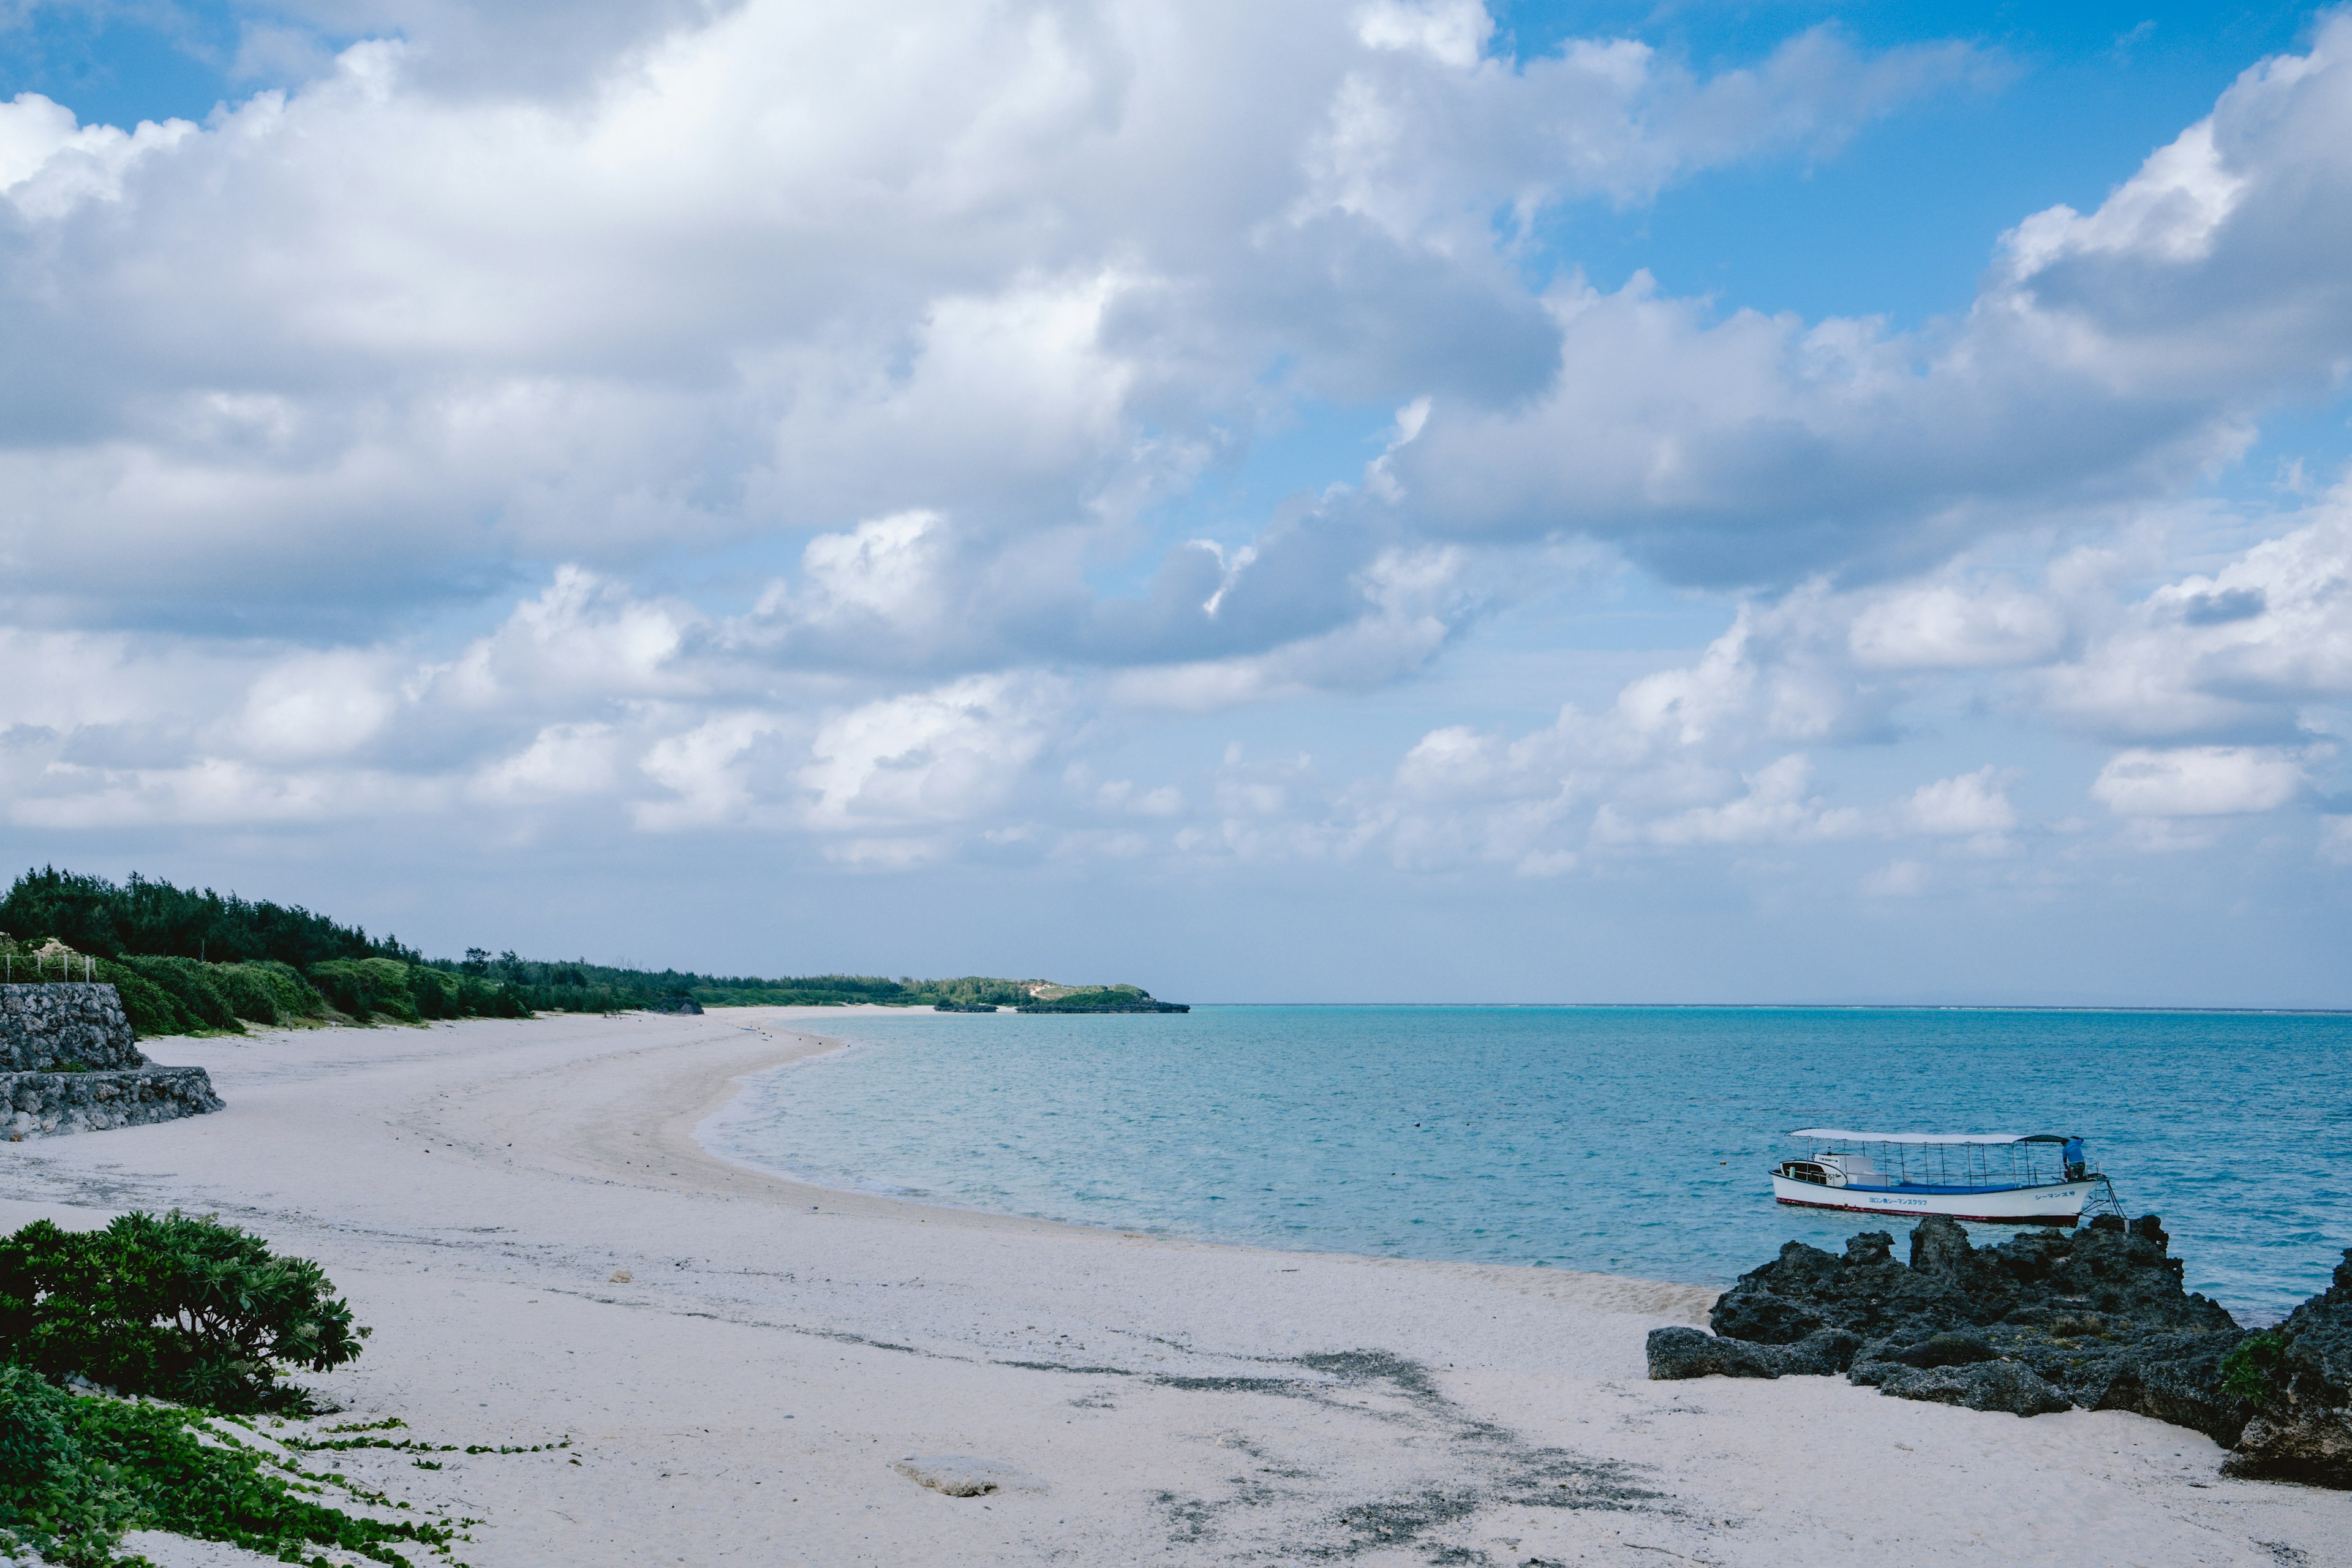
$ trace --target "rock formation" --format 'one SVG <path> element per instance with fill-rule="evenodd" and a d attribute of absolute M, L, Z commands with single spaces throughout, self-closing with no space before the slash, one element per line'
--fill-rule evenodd
<path fill-rule="evenodd" d="M 2226 1447 L 2236 1443 L 2256 1406 L 2224 1386 L 2223 1360 L 2246 1336 L 2228 1312 L 2206 1297 L 2187 1292 L 2158 1216 L 2148 1215 L 2128 1226 L 2110 1215 L 2074 1232 L 2036 1229 L 1986 1250 L 1974 1247 L 1957 1221 L 1929 1216 L 1912 1232 L 1908 1264 L 1895 1259 L 1892 1235 L 1872 1231 L 1853 1237 L 1842 1257 L 1790 1241 L 1774 1261 L 1744 1276 L 1718 1301 L 1710 1319 L 1720 1348 L 1702 1352 L 1696 1330 L 1659 1330 L 1650 1337 L 1652 1376 L 1773 1375 L 1835 1371 L 1891 1395 L 2030 1415 L 2077 1407 L 2128 1410 L 2203 1431 Z M 1832 1334 L 1856 1341 L 1842 1366 L 1824 1365 Z"/>
<path fill-rule="evenodd" d="M 102 1130 L 163 1121 L 223 1109 L 204 1068 L 153 1066 L 137 1048 L 114 986 L 102 984 L 0 984 L 0 1136 L 15 1142 L 32 1136 Z"/>
<path fill-rule="evenodd" d="M 2334 1271 L 2332 1287 L 2305 1301 L 2273 1331 L 2250 1337 L 2231 1370 L 2243 1381 L 2261 1384 L 2257 1412 L 2243 1430 L 2236 1452 L 2222 1465 L 2223 1473 L 2233 1477 L 2299 1480 L 2352 1490 L 2352 1247 Z"/>

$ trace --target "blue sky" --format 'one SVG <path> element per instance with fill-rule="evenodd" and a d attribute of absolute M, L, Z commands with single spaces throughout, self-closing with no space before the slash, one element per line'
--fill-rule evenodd
<path fill-rule="evenodd" d="M 2342 935 L 2352 878 L 2352 492 L 2346 491 L 2352 330 L 2352 17 L 2302 6 L 1554 5 L 1358 0 L 1284 8 L 881 5 L 850 27 L 823 7 L 302 0 L 268 5 L 0 5 L 0 839 L 15 862 L 153 873 L 307 902 L 441 951 L 478 944 L 740 971 L 992 972 L 1127 979 L 1197 999 L 1797 1000 L 2352 1005 Z"/>

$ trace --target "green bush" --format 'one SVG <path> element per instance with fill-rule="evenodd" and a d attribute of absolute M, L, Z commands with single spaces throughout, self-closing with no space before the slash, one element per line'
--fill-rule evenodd
<path fill-rule="evenodd" d="M 235 1016 L 241 1020 L 272 1026 L 283 1022 L 283 1011 L 279 1006 L 276 989 L 249 964 L 209 964 L 211 980 L 227 1001 Z"/>
<path fill-rule="evenodd" d="M 2266 1402 L 2276 1391 L 2277 1373 L 2284 1342 L 2275 1332 L 2263 1331 L 2249 1335 L 2225 1355 L 2221 1364 L 2224 1392 L 2256 1404 Z"/>
<path fill-rule="evenodd" d="M 85 1451 L 77 1433 L 79 1403 L 27 1368 L 0 1364 L 0 1529 L 18 1545 L 30 1545 L 62 1563 L 108 1562 L 134 1510 L 120 1468 Z"/>
<path fill-rule="evenodd" d="M 244 1033 L 243 1026 L 213 972 L 218 967 L 190 959 L 161 956 L 125 956 L 118 962 L 173 995 L 182 1014 L 201 1027 L 232 1033 Z"/>
<path fill-rule="evenodd" d="M 409 982 L 413 1002 L 420 1019 L 460 1016 L 459 997 L 462 988 L 457 977 L 429 966 L 420 964 L 409 967 Z"/>
<path fill-rule="evenodd" d="M 305 1409 L 309 1396 L 277 1379 L 285 1365 L 325 1372 L 356 1358 L 365 1335 L 319 1266 L 305 1259 L 276 1258 L 262 1241 L 241 1229 L 175 1212 L 160 1217 L 142 1213 L 125 1215 L 100 1232 L 72 1233 L 38 1220 L 0 1242 L 0 1359 L 53 1375 L 74 1373 L 125 1393 L 149 1394 L 229 1412 Z"/>
<path fill-rule="evenodd" d="M 395 960 L 373 958 L 363 960 L 340 960 L 315 964 L 309 970 L 309 978 L 329 1003 L 353 1019 L 363 1022 L 382 1014 L 410 1024 L 419 1020 L 409 980 L 409 966 Z"/>
<path fill-rule="evenodd" d="M 314 986 L 292 965 L 275 960 L 253 960 L 238 965 L 270 988 L 280 1015 L 285 1017 L 318 1017 L 325 1012 L 325 1000 Z"/>
<path fill-rule="evenodd" d="M 174 997 L 141 973 L 118 962 L 109 960 L 97 963 L 93 978 L 114 986 L 136 1037 L 185 1034 L 199 1026 L 182 1010 Z"/>
<path fill-rule="evenodd" d="M 195 1411 L 65 1394 L 26 1367 L 0 1366 L 0 1536 L 66 1568 L 104 1568 L 122 1562 L 115 1555 L 127 1531 L 149 1529 L 229 1543 L 299 1563 L 298 1545 L 333 1546 L 403 1568 L 408 1560 L 387 1548 L 394 1541 L 445 1545 L 452 1537 L 446 1526 L 405 1521 L 391 1523 L 352 1516 L 299 1495 L 293 1465 L 270 1459 Z"/>

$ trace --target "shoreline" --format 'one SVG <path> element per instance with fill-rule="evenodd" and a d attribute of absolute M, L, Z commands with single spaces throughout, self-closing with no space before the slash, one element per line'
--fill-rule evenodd
<path fill-rule="evenodd" d="M 835 1037 L 791 1028 L 781 1032 L 801 1047 L 761 1067 L 735 1072 L 714 1068 L 703 1081 L 708 1092 L 702 1111 L 674 1114 L 663 1123 L 661 1147 L 730 1173 L 742 1173 L 795 1197 L 835 1201 L 835 1213 L 866 1212 L 929 1222 L 964 1223 L 978 1231 L 993 1231 L 1007 1227 L 1116 1242 L 1187 1248 L 1217 1248 L 1276 1258 L 1306 1256 L 1381 1266 L 1415 1266 L 1528 1275 L 1577 1282 L 1598 1298 L 1619 1294 L 1640 1300 L 1688 1299 L 1701 1314 L 1721 1292 L 1720 1287 L 1536 1264 L 1513 1264 L 1370 1254 L 1323 1248 L 1286 1248 L 1211 1237 L 1178 1235 L 959 1205 L 821 1183 L 721 1153 L 703 1142 L 700 1131 L 740 1099 L 749 1079 L 782 1068 L 807 1065 L 860 1047 Z M 834 1014 L 865 1009 L 825 1008 L 777 1010 Z M 907 1010 L 877 1006 L 869 1011 L 884 1016 Z"/>
<path fill-rule="evenodd" d="M 806 1012 L 572 1018 L 157 1042 L 156 1055 L 210 1070 L 228 1109 L 204 1118 L 7 1145 L 0 1222 L 93 1225 L 131 1207 L 212 1212 L 323 1267 L 374 1334 L 357 1363 L 305 1382 L 359 1421 L 397 1417 L 423 1442 L 572 1446 L 558 1454 L 437 1456 L 438 1472 L 366 1449 L 337 1456 L 351 1480 L 483 1521 L 458 1552 L 477 1568 L 635 1564 L 1223 1563 L 1357 1558 L 1369 1568 L 1451 1560 L 1475 1563 L 1702 1562 L 1874 1568 L 1893 1552 L 1924 1563 L 2064 1559 L 2080 1568 L 2274 1563 L 2273 1542 L 2318 1562 L 2352 1560 L 2352 1511 L 2343 1495 L 2217 1478 L 2218 1449 L 2192 1432 L 2109 1411 L 2020 1419 L 1887 1398 L 1834 1379 L 1650 1384 L 1643 1347 L 1651 1328 L 1702 1321 L 1715 1291 L 1549 1269 L 1260 1249 L 960 1210 L 794 1183 L 703 1151 L 692 1131 L 743 1076 L 827 1048 Z M 1006 1487 L 984 1498 L 947 1498 L 893 1468 L 904 1457 L 947 1455 L 997 1468 Z M 258 1562 L 140 1540 L 163 1568 Z M 1829 1433 L 1863 1461 L 1827 1467 L 1790 1433 Z"/>

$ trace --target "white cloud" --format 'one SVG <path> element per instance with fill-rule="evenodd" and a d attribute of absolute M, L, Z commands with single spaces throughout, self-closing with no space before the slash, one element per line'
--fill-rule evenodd
<path fill-rule="evenodd" d="M 2293 799 L 2305 784 L 2305 773 L 2299 759 L 2273 749 L 2208 746 L 2162 750 L 2136 748 L 2118 752 L 2104 767 L 2092 786 L 2091 795 L 2120 816 L 2155 817 L 2208 816 L 2273 810 Z"/>
<path fill-rule="evenodd" d="M 170 149 L 198 132 L 188 121 L 142 121 L 130 133 L 110 125 L 79 125 L 71 110 L 39 94 L 27 92 L 0 105 L 0 195 L 27 219 L 54 221 L 87 200 L 120 201 L 125 174 L 137 162 Z"/>
<path fill-rule="evenodd" d="M 1844 837 L 1864 829 L 1863 815 L 1851 808 L 1832 808 L 1812 790 L 1812 763 L 1803 753 L 1790 753 L 1743 776 L 1744 793 L 1721 804 L 1700 806 L 1644 822 L 1633 821 L 1616 805 L 1603 805 L 1596 816 L 1593 834 L 1601 840 L 1643 841 L 1664 847 L 1784 843 Z"/>
<path fill-rule="evenodd" d="M 2211 574 L 2196 574 L 2159 587 L 2089 644 L 2078 658 L 2052 669 L 2044 691 L 2051 709 L 2095 732 L 2123 737 L 2165 739 L 2293 730 L 2300 705 L 2352 697 L 2352 496 L 2339 490 L 2323 500 L 2313 520 L 2276 539 L 2257 543 Z"/>
<path fill-rule="evenodd" d="M 525 750 L 483 767 L 467 790 L 474 798 L 495 804 L 521 804 L 603 795 L 614 790 L 619 772 L 619 737 L 612 725 L 598 723 L 549 725 L 541 730 Z"/>
<path fill-rule="evenodd" d="M 0 105 L 0 305 L 10 316 L 15 441 L 0 456 L 0 778 L 16 824 L 264 826 L 456 809 L 490 820 L 763 834 L 877 870 L 958 856 L 1335 861 L 1545 877 L 1859 838 L 1910 851 L 1865 880 L 1872 897 L 1907 896 L 2021 833 L 2017 766 L 1845 769 L 1849 752 L 1993 722 L 2124 745 L 2092 787 L 2137 845 L 2220 843 L 2232 816 L 2326 797 L 2352 683 L 2352 501 L 2339 491 L 2225 548 L 2188 541 L 2179 481 L 2243 448 L 2263 407 L 2334 375 L 2352 350 L 2340 122 L 2352 94 L 2352 17 L 2323 17 L 2309 55 L 2261 67 L 2094 211 L 2032 214 L 2006 237 L 1968 317 L 1919 329 L 1769 314 L 1547 271 L 1539 216 L 1567 201 L 1638 202 L 1700 169 L 1826 151 L 1890 108 L 1987 68 L 1965 48 L 1870 52 L 1819 29 L 1745 67 L 1703 74 L 1635 38 L 1573 38 L 1550 55 L 1496 58 L 1490 14 L 1463 0 L 1169 7 L 900 5 L 855 18 L 778 1 L 585 16 L 548 77 L 483 90 L 428 40 L 536 23 L 390 0 L 412 42 L 365 42 L 300 89 L 234 103 L 205 126 L 87 127 L 45 99 Z M 1604 538 L 1682 584 L 1761 584 L 1675 647 L 1562 655 L 1509 616 L 1609 608 L 1561 589 L 1564 538 Z M 1278 506 L 1262 503 L 1250 452 L 1316 398 L 1394 418 Z M 1393 741 L 1312 759 L 1265 738 L 1369 691 Z M 1493 690 L 1446 686 L 1448 651 L 1487 632 Z M 1256 748 L 1213 762 L 1227 721 Z M 1937 752 L 1976 763 L 1979 729 Z"/>
<path fill-rule="evenodd" d="M 2329 816 L 2321 817 L 2318 847 L 2324 858 L 2338 865 L 2352 865 L 2352 816 Z"/>
<path fill-rule="evenodd" d="M 1848 637 L 1856 663 L 1868 668 L 1942 670 L 2000 668 L 2044 663 L 2063 647 L 2066 622 L 2059 607 L 2003 581 L 1978 586 L 1942 582 L 1892 594 L 1867 605 L 1853 619 Z"/>
<path fill-rule="evenodd" d="M 671 798 L 641 802 L 634 808 L 637 826 L 653 832 L 721 826 L 744 820 L 754 803 L 753 788 L 742 763 L 754 747 L 779 727 L 775 717 L 755 711 L 719 713 L 683 732 L 667 735 L 649 747 L 639 765 L 644 773 L 673 794 Z"/>
<path fill-rule="evenodd" d="M 405 34 L 352 46 L 316 80 L 229 105 L 205 125 L 92 126 L 35 95 L 0 107 L 0 186 L 21 212 L 0 297 L 12 322 L 12 379 L 42 396 L 41 433 L 0 457 L 0 482 L 23 501 L 0 526 L 0 550 L 74 616 L 199 602 L 219 616 L 321 602 L 385 622 L 523 563 L 626 574 L 651 556 L 933 510 L 953 517 L 970 550 L 1016 556 L 1027 535 L 1076 530 L 1067 576 L 1136 542 L 1129 524 L 1286 416 L 1297 394 L 1518 395 L 1549 374 L 1550 328 L 1485 227 L 1497 201 L 1522 214 L 1594 194 L 1628 196 L 1775 148 L 1818 146 L 1970 68 L 1965 48 L 1865 53 L 1825 32 L 1803 35 L 1755 67 L 1702 77 L 1632 42 L 1587 40 L 1514 63 L 1482 58 L 1493 21 L 1475 3 L 962 6 L 896 0 L 858 21 L 786 1 L 588 9 L 562 28 L 400 0 L 335 16 Z M 468 77 L 465 59 L 503 72 L 497 92 Z"/>
<path fill-rule="evenodd" d="M 534 705 L 564 696 L 596 698 L 650 696 L 682 690 L 676 659 L 700 618 L 688 609 L 639 599 L 625 585 L 576 566 L 565 564 L 538 596 L 520 603 L 498 630 L 471 643 L 452 665 L 430 671 L 428 678 L 464 706 Z"/>
<path fill-rule="evenodd" d="M 2352 16 L 2335 12 L 2319 22 L 2310 52 L 2250 69 L 2200 123 L 2088 216 L 2054 208 L 2019 226 L 1964 321 L 1899 334 L 1874 320 L 1804 321 L 1664 296 L 1646 273 L 1609 292 L 1571 278 L 1545 298 L 1560 342 L 1555 380 L 1545 395 L 1506 407 L 1438 399 L 1423 437 L 1397 457 L 1396 479 L 1433 528 L 1486 539 L 1538 537 L 1568 523 L 1612 540 L 1673 579 L 1701 584 L 1786 583 L 1822 569 L 1917 570 L 1982 537 L 2126 500 L 2156 498 L 2247 447 L 2259 409 L 2333 386 L 2352 347 L 2352 280 L 2338 263 L 2352 237 L 2352 169 L 2341 160 L 2346 103 L 2352 100 Z M 1964 643 L 1987 663 L 2041 647 L 2034 626 L 1993 626 Z M 1907 636 L 1880 644 L 1899 659 Z"/>
<path fill-rule="evenodd" d="M 1904 804 L 1899 816 L 1904 826 L 1918 833 L 1940 837 L 2003 835 L 2017 826 L 2017 815 L 2002 788 L 2003 773 L 1992 765 L 1920 786 Z"/>
<path fill-rule="evenodd" d="M 796 778 L 814 797 L 805 821 L 819 830 L 878 836 L 895 828 L 923 829 L 965 821 L 1003 805 L 1023 783 L 1046 746 L 1063 696 L 1052 681 L 978 677 L 868 703 L 831 718 L 817 730 L 809 762 Z"/>
<path fill-rule="evenodd" d="M 1479 0 L 1423 0 L 1419 5 L 1402 0 L 1376 0 L 1359 16 L 1358 35 L 1365 45 L 1372 49 L 1420 49 L 1443 65 L 1465 70 L 1475 65 L 1495 25 Z"/>
<path fill-rule="evenodd" d="M 261 675 L 249 691 L 238 724 L 240 742 L 249 752 L 266 759 L 293 761 L 339 756 L 352 752 L 380 733 L 399 707 L 399 694 L 390 688 L 395 672 L 380 655 L 346 650 L 292 658 L 273 666 Z"/>

